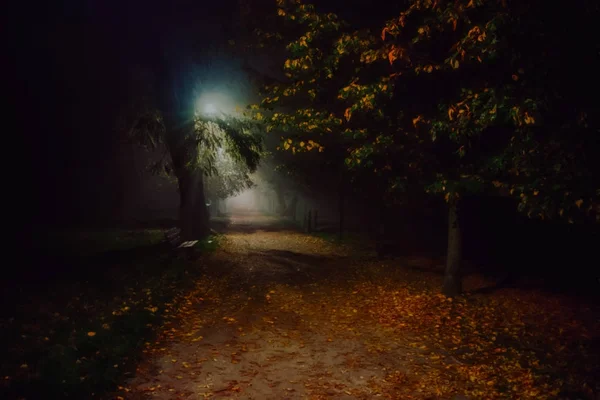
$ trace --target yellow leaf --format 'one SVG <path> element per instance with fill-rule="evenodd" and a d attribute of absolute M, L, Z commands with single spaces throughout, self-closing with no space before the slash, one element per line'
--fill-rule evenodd
<path fill-rule="evenodd" d="M 454 69 L 458 69 L 460 64 L 458 60 L 456 59 L 452 61 L 451 60 L 451 65 Z"/>
<path fill-rule="evenodd" d="M 539 190 L 534 190 L 533 192 L 534 196 L 537 196 L 539 194 Z"/>
<path fill-rule="evenodd" d="M 453 114 L 454 116 L 455 111 L 454 107 L 449 107 L 448 112 L 448 116 L 451 121 L 453 118 Z"/>
<path fill-rule="evenodd" d="M 278 9 L 278 15 L 281 16 L 285 16 L 286 14 L 284 10 L 282 9 Z"/>
<path fill-rule="evenodd" d="M 299 143 L 300 147 L 304 147 L 305 146 L 305 142 L 303 141 L 302 141 Z"/>
<path fill-rule="evenodd" d="M 530 115 L 529 116 L 528 112 L 525 112 L 524 116 L 524 120 L 526 124 L 531 124 L 535 123 L 535 119 Z"/>
<path fill-rule="evenodd" d="M 415 126 L 415 128 L 417 124 L 422 120 L 422 116 L 420 115 L 415 118 L 413 118 L 412 123 L 413 121 L 413 126 Z"/>
<path fill-rule="evenodd" d="M 576 201 L 575 204 L 576 204 L 578 208 L 582 208 L 581 207 L 583 203 L 583 199 L 580 199 Z"/>
<path fill-rule="evenodd" d="M 87 333 L 87 336 L 92 337 L 94 337 L 96 334 L 96 332 L 91 331 Z"/>

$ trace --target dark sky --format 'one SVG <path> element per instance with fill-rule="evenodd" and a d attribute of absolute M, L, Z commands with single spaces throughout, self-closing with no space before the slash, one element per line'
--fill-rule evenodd
<path fill-rule="evenodd" d="M 209 46 L 226 39 L 238 9 L 236 0 L 207 1 L 199 0 L 166 1 L 162 0 L 68 0 L 38 5 L 30 3 L 15 4 L 9 12 L 8 49 L 8 78 L 9 117 L 14 130 L 17 168 L 16 183 L 10 188 L 20 195 L 15 197 L 17 207 L 23 207 L 26 220 L 21 223 L 40 225 L 51 222 L 76 220 L 95 213 L 104 219 L 118 208 L 126 180 L 119 156 L 120 138 L 115 130 L 115 116 L 126 100 L 127 71 L 130 65 L 141 64 L 151 65 L 159 54 L 159 45 L 167 36 L 171 43 L 181 43 L 181 48 Z M 372 2 L 354 0 L 349 2 L 329 0 L 321 3 L 323 10 L 340 12 L 346 18 L 360 22 L 368 21 L 367 15 L 390 12 L 389 7 L 382 8 L 374 7 Z"/>
<path fill-rule="evenodd" d="M 166 2 L 160 1 L 70 0 L 26 9 L 21 4 L 11 10 L 8 60 L 10 75 L 8 91 L 10 100 L 9 116 L 15 131 L 19 168 L 13 190 L 21 194 L 16 205 L 25 209 L 25 214 L 32 223 L 39 224 L 53 219 L 76 218 L 99 209 L 109 213 L 117 205 L 121 183 L 118 158 L 119 138 L 114 129 L 115 117 L 124 100 L 128 66 L 135 64 L 152 62 L 161 36 L 196 26 L 211 26 L 220 21 L 227 22 L 235 8 L 234 2 L 223 1 L 215 2 L 193 1 Z M 217 27 L 211 32 L 222 36 Z"/>

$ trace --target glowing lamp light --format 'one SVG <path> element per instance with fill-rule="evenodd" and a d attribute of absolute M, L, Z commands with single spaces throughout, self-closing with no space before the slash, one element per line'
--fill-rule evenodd
<path fill-rule="evenodd" d="M 214 104 L 210 103 L 209 103 L 204 106 L 204 113 L 209 114 L 213 114 L 217 113 L 217 109 Z"/>

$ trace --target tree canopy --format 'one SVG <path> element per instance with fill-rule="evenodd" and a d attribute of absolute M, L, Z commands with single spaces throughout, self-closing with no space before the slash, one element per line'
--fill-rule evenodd
<path fill-rule="evenodd" d="M 574 50 L 572 44 L 590 36 L 594 18 L 598 16 L 598 7 L 591 2 L 584 2 L 561 15 L 555 7 L 541 1 L 527 2 L 468 0 L 458 1 L 410 0 L 399 14 L 391 15 L 376 28 L 357 29 L 334 14 L 320 12 L 313 5 L 295 0 L 278 0 L 276 11 L 281 23 L 268 32 L 259 32 L 264 45 L 284 47 L 288 56 L 281 67 L 287 80 L 265 85 L 261 104 L 255 107 L 254 119 L 265 122 L 267 130 L 281 136 L 280 149 L 295 154 L 316 151 L 342 153 L 345 165 L 354 176 L 365 174 L 379 181 L 382 195 L 397 199 L 417 189 L 443 198 L 455 211 L 460 199 L 470 193 L 486 193 L 514 197 L 519 203 L 518 208 L 529 216 L 543 219 L 559 216 L 572 222 L 591 218 L 600 221 L 598 176 L 599 164 L 594 155 L 598 150 L 598 99 L 586 83 L 594 80 L 595 71 L 600 64 L 594 46 Z M 557 31 L 554 27 L 568 24 L 571 28 Z"/>
<path fill-rule="evenodd" d="M 162 71 L 153 77 L 151 72 L 132 83 L 132 105 L 126 112 L 125 125 L 130 138 L 149 149 L 162 151 L 163 156 L 150 168 L 156 173 L 172 174 L 178 181 L 180 197 L 180 220 L 183 235 L 190 239 L 196 239 L 209 233 L 208 216 L 204 194 L 205 177 L 209 177 L 210 188 L 218 197 L 230 195 L 247 187 L 249 173 L 256 169 L 262 152 L 262 139 L 255 123 L 239 115 L 220 113 L 205 116 L 196 105 L 199 94 L 193 88 L 203 84 L 202 74 L 190 66 L 188 73 L 182 72 L 176 61 L 166 61 Z"/>

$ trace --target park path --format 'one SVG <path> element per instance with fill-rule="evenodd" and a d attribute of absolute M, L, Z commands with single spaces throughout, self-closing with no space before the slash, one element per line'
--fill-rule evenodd
<path fill-rule="evenodd" d="M 405 379 L 412 366 L 426 364 L 423 355 L 410 344 L 410 337 L 395 335 L 378 327 L 360 307 L 360 295 L 349 276 L 350 266 L 361 258 L 356 250 L 295 231 L 274 231 L 268 218 L 237 217 L 224 237 L 222 245 L 216 252 L 198 261 L 198 267 L 206 269 L 203 277 L 195 283 L 195 289 L 178 301 L 180 306 L 163 327 L 156 342 L 147 344 L 144 356 L 135 374 L 122 389 L 121 396 L 130 399 L 194 399 L 213 398 L 246 399 L 343 399 L 394 398 L 395 386 Z"/>

